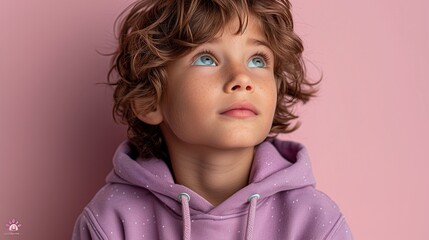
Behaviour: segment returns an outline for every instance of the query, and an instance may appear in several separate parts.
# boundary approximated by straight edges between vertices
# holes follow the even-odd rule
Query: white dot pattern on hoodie
[[[117,150],[114,160],[115,170],[107,177],[108,183],[96,195],[84,210],[76,223],[73,240],[85,239],[182,239],[183,226],[182,205],[176,200],[178,193],[187,192],[190,196],[191,235],[193,239],[245,239],[246,226],[249,210],[247,198],[256,192],[262,197],[257,201],[253,231],[253,239],[339,239],[343,240],[352,239],[351,233],[337,205],[327,196],[314,188],[314,181],[308,156],[304,147],[299,143],[274,140],[260,145],[256,151],[250,179],[250,184],[215,208],[200,196],[183,186],[175,184],[166,164],[160,159],[131,159],[127,154],[130,150],[126,141]]]

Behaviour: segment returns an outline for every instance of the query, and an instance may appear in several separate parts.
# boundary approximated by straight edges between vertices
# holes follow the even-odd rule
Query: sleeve
[[[352,235],[349,227],[343,215],[341,215],[334,226],[331,230],[327,237],[324,239],[329,240],[353,240],[353,236]]]
[[[108,239],[95,219],[89,209],[85,208],[85,209],[80,215],[77,219],[75,224],[74,227],[72,238],[72,240],[106,240]]]

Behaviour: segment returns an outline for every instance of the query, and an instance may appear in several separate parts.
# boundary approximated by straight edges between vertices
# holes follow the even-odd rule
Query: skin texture
[[[217,205],[247,184],[255,146],[263,141],[270,132],[275,111],[277,91],[274,75],[274,55],[270,49],[259,23],[251,14],[246,32],[237,34],[238,21],[233,19],[214,40],[201,45],[188,54],[167,66],[167,87],[155,111],[148,113],[141,113],[137,116],[143,121],[150,124],[159,124],[168,148],[176,182],[186,186],[204,197],[213,205]]]

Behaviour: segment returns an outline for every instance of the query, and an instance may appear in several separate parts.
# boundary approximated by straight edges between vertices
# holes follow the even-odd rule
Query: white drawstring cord
[[[191,227],[190,214],[189,203],[190,199],[190,195],[186,193],[181,193],[178,195],[178,199],[181,203],[182,207],[183,229],[183,239],[186,240],[191,240]]]
[[[250,206],[248,216],[247,226],[246,233],[246,240],[252,240],[253,238],[253,234],[255,217],[257,200],[261,197],[260,196],[259,194],[251,194],[253,195],[249,196],[248,201],[250,201]]]

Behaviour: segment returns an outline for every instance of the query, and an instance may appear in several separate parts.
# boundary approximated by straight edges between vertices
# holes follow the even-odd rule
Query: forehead
[[[214,43],[218,42],[221,38],[229,36],[242,35],[246,37],[253,43],[257,45],[264,45],[268,47],[267,39],[260,19],[256,16],[250,13],[243,22],[243,26],[240,28],[240,22],[237,16],[230,19],[224,27],[211,39],[206,42],[209,43]]]

